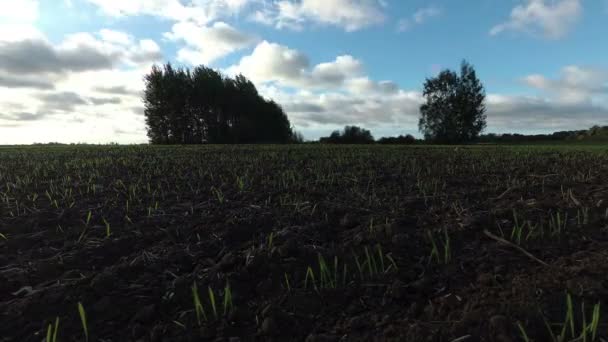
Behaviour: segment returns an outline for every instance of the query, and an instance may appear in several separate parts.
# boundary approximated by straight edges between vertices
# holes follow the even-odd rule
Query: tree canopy
[[[356,126],[345,126],[342,131],[333,131],[329,137],[324,137],[320,139],[321,143],[348,144],[367,144],[374,143],[374,138],[369,130],[364,129]]]
[[[200,66],[193,69],[175,68],[169,63],[160,67],[155,65],[145,77],[145,89],[143,97],[148,138],[152,144],[190,144],[213,143],[285,143],[299,137],[292,131],[290,123],[282,108],[274,101],[264,99],[258,92],[253,83],[240,74],[234,78],[226,77],[211,68]]]
[[[450,70],[444,70],[436,77],[425,80],[423,95],[427,101],[420,108],[421,116],[419,122],[419,128],[427,140],[440,143],[466,143],[476,139],[486,126],[485,90],[472,65],[464,60],[461,65],[460,75]]]

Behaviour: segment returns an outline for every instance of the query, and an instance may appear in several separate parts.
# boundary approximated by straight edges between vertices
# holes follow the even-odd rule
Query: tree
[[[430,78],[425,81],[423,95],[427,101],[420,107],[421,117],[419,123],[419,129],[424,135],[427,140],[440,143],[466,143],[476,139],[486,126],[485,90],[474,69],[468,62],[462,61],[460,75],[450,70],[444,70],[436,78]]]
[[[399,137],[384,137],[380,138],[377,142],[380,144],[392,144],[407,145],[416,143],[416,139],[413,135],[408,134],[404,136],[402,135],[397,136]]]
[[[281,107],[273,101],[265,99],[259,94],[253,83],[240,74],[234,78],[225,77],[215,70],[202,66],[192,69],[174,68],[170,63],[160,67],[154,66],[144,79],[146,88],[143,97],[148,137],[152,144],[241,143],[287,143],[292,141],[294,133],[291,127],[289,120]]]
[[[332,132],[330,136],[319,139],[321,143],[348,144],[367,144],[374,143],[374,138],[369,130],[364,129],[356,126],[345,126],[342,132],[337,130]]]

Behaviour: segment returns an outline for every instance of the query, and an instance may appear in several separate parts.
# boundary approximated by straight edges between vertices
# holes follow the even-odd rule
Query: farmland
[[[407,341],[571,341],[608,340],[608,150],[599,146],[561,147],[428,147],[295,145],[291,146],[206,146],[202,147],[98,146],[0,148],[0,341],[217,341],[260,340],[355,341],[384,340]]]

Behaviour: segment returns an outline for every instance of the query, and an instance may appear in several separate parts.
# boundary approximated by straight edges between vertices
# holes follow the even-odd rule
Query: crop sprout
[[[337,256],[334,256],[333,265],[327,263],[322,255],[319,253],[317,258],[318,264],[318,283],[313,269],[311,266],[307,267],[304,284],[304,288],[307,289],[310,280],[314,289],[318,291],[320,289],[334,289],[338,287],[341,279],[342,279],[342,285],[345,286],[348,269],[346,264],[343,264],[342,273],[342,278],[340,278],[338,268],[339,263]]]
[[[211,189],[212,193],[213,193],[220,204],[224,203],[225,199],[225,197],[222,191],[214,186],[212,186]]]
[[[85,310],[81,302],[78,302],[78,310],[82,326],[85,336],[85,341],[87,341],[88,342],[89,338],[89,332],[87,323],[87,319]]]
[[[207,291],[208,299],[214,319],[217,320],[221,317],[228,315],[230,311],[234,309],[232,292],[229,284],[226,282],[223,293],[223,309],[222,316],[220,316],[218,309],[217,296],[213,289],[208,285]],[[208,321],[208,317],[205,310],[199,295],[199,293],[196,280],[191,287],[193,298],[193,302],[196,316],[199,326]]]
[[[600,318],[600,303],[595,304],[592,311],[591,320],[587,320],[587,312],[584,301],[581,304],[581,326],[577,326],[575,322],[575,311],[571,295],[568,293],[566,297],[566,315],[563,323],[553,324],[549,323],[544,316],[543,319],[547,332],[550,337],[552,342],[580,341],[587,342],[597,341]],[[517,325],[522,339],[527,342],[532,341],[529,337],[522,323],[517,321]],[[559,334],[555,335],[554,326],[561,327]]]
[[[448,264],[451,260],[451,241],[446,227],[443,230],[444,235],[443,238],[440,238],[441,246],[441,250],[440,250],[433,234],[430,230],[427,230],[427,236],[431,244],[431,252],[429,258],[429,264],[433,259],[439,264]]]
[[[375,248],[370,252],[369,247],[364,247],[364,255],[361,259],[357,254],[353,252],[353,256],[360,277],[362,281],[367,277],[371,279],[378,275],[387,273],[394,269],[397,270],[398,268],[394,260],[390,254],[384,254],[381,245],[377,244]]]
[[[106,237],[107,238],[109,238],[111,235],[112,234],[111,231],[110,223],[104,218],[102,218],[103,221],[105,225]]]
[[[55,324],[49,323],[47,330],[46,338],[46,342],[57,342],[58,329],[59,325],[59,317],[56,317],[55,322]]]

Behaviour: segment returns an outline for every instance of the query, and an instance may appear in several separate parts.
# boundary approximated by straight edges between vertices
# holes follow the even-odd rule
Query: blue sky
[[[241,73],[253,80],[263,95],[274,99],[284,107],[294,126],[311,140],[348,124],[358,124],[371,129],[375,136],[417,133],[418,107],[423,100],[420,92],[424,80],[444,68],[457,68],[463,57],[475,66],[488,94],[488,132],[549,132],[565,129],[584,129],[593,124],[608,125],[608,45],[604,42],[608,27],[608,0],[437,0],[124,0],[0,0],[0,5],[9,10],[0,15],[0,144],[54,141],[71,142],[146,142],[145,128],[139,92],[142,88],[142,77],[152,64],[167,61],[188,67],[204,63],[229,75]]]

